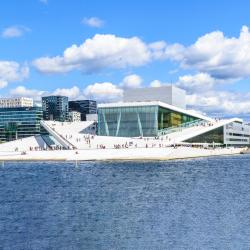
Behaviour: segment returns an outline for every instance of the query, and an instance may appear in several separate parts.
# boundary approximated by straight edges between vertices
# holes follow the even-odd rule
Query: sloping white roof
[[[218,120],[214,120],[212,124],[211,122],[211,126],[196,126],[184,129],[182,131],[175,133],[172,134],[175,141],[176,142],[182,142],[197,136],[200,135],[201,135],[216,129],[220,127],[222,127],[233,122],[238,122],[242,123],[243,121],[242,119],[238,118],[230,118],[232,119]],[[169,134],[169,137],[171,137],[171,134]]]
[[[212,121],[213,119],[209,117],[190,110],[186,110],[166,103],[164,103],[160,101],[150,101],[146,102],[122,102],[112,103],[98,104],[98,108],[107,108],[126,107],[131,107],[150,106],[158,106],[172,110],[178,112],[201,119],[209,121]]]
[[[32,136],[16,140],[8,142],[2,143],[0,145],[0,152],[17,151],[29,151],[30,149],[30,147],[35,148],[35,147],[39,147],[43,148],[46,147],[46,144],[40,135],[36,135],[38,136]]]

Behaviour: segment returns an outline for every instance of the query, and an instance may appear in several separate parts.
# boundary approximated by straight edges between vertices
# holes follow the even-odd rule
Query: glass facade
[[[182,124],[194,121],[199,119],[182,113],[181,113],[161,107],[159,107],[158,112],[158,130],[176,126],[180,126]]]
[[[185,141],[185,142],[194,143],[219,143],[223,144],[224,142],[224,135],[223,126],[208,132],[201,135],[197,136]]]
[[[96,114],[97,112],[97,105],[96,101],[90,100],[78,100],[76,101],[69,101],[69,111],[77,111],[81,113],[81,119],[82,121],[86,121],[86,115],[89,114]]]
[[[59,121],[63,122],[68,120],[68,97],[64,96],[49,96],[45,97],[42,97],[43,118],[45,120],[52,120]]]
[[[1,142],[10,141],[17,139],[24,138],[26,137],[40,134],[41,130],[40,125],[40,121],[42,118],[42,109],[39,107],[20,107],[18,108],[0,108],[0,140]]]
[[[113,136],[130,137],[137,137],[141,136],[148,137],[157,136],[159,130],[175,126],[178,126],[186,122],[189,122],[198,119],[198,118],[193,117],[168,109],[154,105],[150,106],[121,107],[99,108],[98,111],[98,131],[99,135]]]

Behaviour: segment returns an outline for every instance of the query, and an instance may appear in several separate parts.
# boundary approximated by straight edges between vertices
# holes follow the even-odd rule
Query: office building
[[[168,86],[156,87],[139,88],[133,89],[128,89],[124,91],[124,95],[123,100],[125,102],[143,102],[156,101],[160,101],[167,104],[184,109],[186,109],[186,94],[185,90],[179,88],[172,85],[166,85]]]
[[[29,98],[21,97],[17,97],[15,98],[0,98],[0,108],[7,108],[24,107],[33,107],[33,99]]]
[[[14,108],[0,108],[0,142],[11,141],[17,139],[23,138],[34,135],[39,135],[41,131],[40,124],[42,117],[42,109],[39,107],[18,107]]]
[[[44,120],[50,120],[61,121],[61,122],[69,120],[68,119],[68,97],[64,96],[45,96],[47,97],[42,97],[42,101],[43,117]]]
[[[69,111],[77,111],[81,113],[81,119],[82,121],[86,121],[86,115],[89,114],[97,114],[97,105],[96,101],[90,100],[78,100],[74,101],[69,101]]]

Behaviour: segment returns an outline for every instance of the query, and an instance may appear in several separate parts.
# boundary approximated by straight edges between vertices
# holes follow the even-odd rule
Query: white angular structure
[[[141,102],[156,101],[160,101],[167,104],[184,109],[186,109],[186,94],[185,90],[184,90],[172,85],[166,85],[168,86],[154,87],[140,88],[132,89],[128,89],[124,91],[124,95],[123,100],[125,102]]]

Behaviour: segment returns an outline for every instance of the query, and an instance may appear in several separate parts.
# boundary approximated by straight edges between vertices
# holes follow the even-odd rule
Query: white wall
[[[233,145],[249,145],[250,143],[250,126],[242,123],[242,124],[234,122],[224,126],[224,144]]]
[[[187,93],[183,90],[171,85],[168,86],[156,87],[145,88],[129,89],[124,91],[124,95],[123,100],[125,102],[149,101],[159,101],[178,107],[185,109],[186,109],[186,102],[185,98]]]

